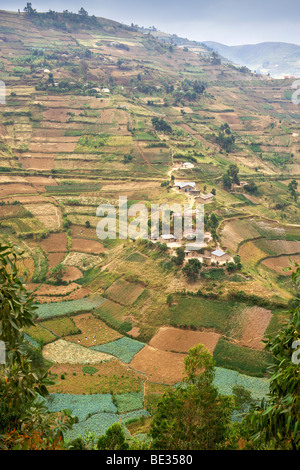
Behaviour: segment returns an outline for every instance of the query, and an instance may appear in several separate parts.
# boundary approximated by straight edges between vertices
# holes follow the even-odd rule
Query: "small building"
[[[209,194],[200,194],[197,198],[199,202],[205,204],[205,203],[209,203],[213,201],[214,195],[211,193],[207,193]]]
[[[110,93],[110,89],[106,88],[103,88],[102,91],[104,93]]]
[[[191,195],[196,197],[199,196],[200,196],[200,190],[196,189],[192,189],[190,192]]]
[[[231,255],[227,253],[222,250],[218,249],[217,249],[212,252],[211,253],[211,261],[213,262],[217,262],[220,264],[225,264],[228,262],[233,261],[233,259]]]
[[[162,240],[166,241],[175,240],[176,240],[176,237],[172,234],[165,234],[161,235]]]
[[[174,187],[178,189],[178,191],[183,192],[187,192],[185,193],[192,191],[190,190],[196,189],[196,183],[194,182],[175,182],[174,185]]]
[[[182,163],[182,168],[188,169],[190,168],[194,168],[194,165],[190,162],[186,162]]]

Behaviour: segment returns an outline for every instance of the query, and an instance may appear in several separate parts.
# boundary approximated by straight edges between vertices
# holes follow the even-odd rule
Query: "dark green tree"
[[[160,400],[150,428],[150,435],[153,441],[153,448],[164,450],[208,450],[223,449],[227,447],[230,437],[229,425],[234,403],[232,398],[220,395],[217,389],[213,386],[214,370],[214,363],[211,355],[204,345],[200,344],[190,350],[185,360],[185,374],[184,381],[178,387],[165,393]]]
[[[292,179],[289,184],[288,187],[288,189],[292,197],[294,198],[295,202],[297,202],[298,198],[297,187],[298,189],[298,184],[296,180],[294,179]]]
[[[198,279],[200,271],[202,266],[200,261],[199,260],[195,258],[196,259],[189,259],[188,261],[183,268],[182,271],[187,278],[192,281],[196,281]]]
[[[119,423],[115,423],[110,427],[109,427],[104,435],[99,437],[97,444],[97,450],[128,450],[129,445],[126,441],[125,435],[121,426]]]

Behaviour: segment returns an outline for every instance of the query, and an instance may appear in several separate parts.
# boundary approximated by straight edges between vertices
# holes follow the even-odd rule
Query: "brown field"
[[[67,252],[67,240],[65,232],[61,232],[63,233],[52,233],[45,239],[40,242],[41,247],[48,253]]]
[[[263,350],[265,345],[262,341],[265,331],[268,326],[271,319],[272,315],[271,311],[258,307],[251,307],[246,309],[243,313],[246,318],[242,336],[240,341],[242,346],[247,346],[256,349]]]
[[[45,153],[49,153],[54,152],[52,153],[67,152],[73,152],[75,149],[77,142],[46,142],[48,143],[40,142],[34,142],[30,144],[29,148],[29,152]]]
[[[64,286],[56,286],[45,284],[47,285],[41,285],[39,289],[37,291],[37,295],[40,296],[63,296],[69,294],[74,291],[80,288],[79,284],[73,283],[68,284],[70,285]]]
[[[210,332],[202,332],[198,331],[184,330],[176,328],[168,327],[161,327],[158,332],[151,340],[149,344],[152,347],[166,351],[171,351],[175,352],[188,353],[190,349],[200,343],[202,343],[212,354],[221,334]]]
[[[290,274],[294,271],[283,271],[283,269],[289,267],[290,265],[290,259],[292,263],[296,263],[300,264],[300,255],[296,255],[284,256],[285,255],[277,257],[272,258],[264,259],[261,263],[270,269],[282,275],[292,275]]]
[[[36,189],[34,189],[31,185],[27,184],[23,184],[11,183],[11,184],[0,185],[0,197],[4,197],[12,195],[23,194],[34,194],[36,193]]]
[[[57,186],[57,182],[52,177],[34,176],[28,176],[27,178],[26,176],[26,181],[33,185],[45,186]]]
[[[270,258],[263,260],[261,264],[262,264],[273,271],[284,276],[289,276],[291,275],[293,271],[284,271],[282,270],[290,266],[290,260],[294,263],[300,263],[300,255],[294,255],[286,256],[282,255],[284,256],[279,256],[272,258]]]
[[[134,338],[138,337],[140,333],[140,328],[135,326],[131,329],[131,330],[127,332],[127,334]]]
[[[240,345],[260,350],[264,349],[264,344],[262,341],[265,331],[269,324],[272,316],[272,311],[256,306],[251,307],[247,307],[242,311],[232,317],[230,321],[228,336],[239,342]]]
[[[85,226],[77,225],[73,225],[72,223],[71,230],[71,236],[73,239],[79,237],[90,239],[94,239],[98,240],[98,238],[96,232],[94,228],[86,228]]]
[[[76,238],[72,240],[72,250],[81,252],[86,253],[99,254],[105,251],[107,251],[106,250],[103,245],[99,242],[95,240],[81,239],[76,239]]]
[[[56,302],[72,300],[78,300],[86,297],[89,296],[90,292],[88,289],[80,287],[79,289],[73,290],[70,294],[66,295],[48,296],[38,296],[38,299],[40,303],[45,303]]]
[[[52,252],[54,253],[49,253],[47,256],[48,262],[48,266],[50,269],[54,267],[61,262],[62,262],[65,256],[65,252]]]
[[[137,373],[131,370],[116,360],[111,361],[92,365],[98,371],[92,375],[82,371],[83,365],[67,364],[56,364],[51,367],[50,372],[57,375],[56,383],[47,387],[50,393],[67,393],[71,394],[94,393],[109,393],[113,392],[114,394],[132,392],[138,392],[142,390],[142,377]],[[65,379],[61,379],[61,374],[65,374]]]
[[[65,266],[66,271],[62,278],[63,281],[68,283],[74,281],[83,277],[83,275],[81,271],[76,267],[67,266],[66,268]]]
[[[170,384],[174,384],[183,380],[185,354],[176,353],[159,350],[147,345],[143,349],[136,354],[133,360],[130,364],[132,368],[145,374],[149,381]]]
[[[54,157],[47,157],[43,156],[43,158],[39,158],[30,156],[23,156],[19,158],[20,162],[25,169],[40,170],[52,170],[54,167]]]
[[[68,108],[60,108],[56,107],[54,108],[50,108],[44,111],[43,114],[44,120],[48,121],[63,122],[67,122],[68,118],[67,112],[69,111]],[[48,107],[48,102],[47,105]]]
[[[72,342],[79,343],[84,346],[88,347],[106,343],[114,340],[123,336],[117,332],[109,327],[103,322],[89,313],[86,314],[82,314],[72,317],[77,327],[81,330],[81,334],[69,336],[65,338]]]

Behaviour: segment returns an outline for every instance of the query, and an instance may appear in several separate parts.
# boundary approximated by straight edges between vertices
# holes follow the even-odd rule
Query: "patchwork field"
[[[34,291],[36,306],[36,326],[25,329],[26,339],[42,354],[55,378],[47,405],[52,413],[68,407],[80,418],[67,437],[74,438],[87,432],[102,433],[114,422],[120,422],[129,437],[129,420],[153,414],[161,393],[183,380],[184,360],[191,348],[201,343],[210,351],[217,365],[215,383],[222,393],[231,394],[234,385],[243,385],[258,400],[268,393],[268,367],[270,356],[263,350],[265,334],[275,334],[288,319],[286,311],[297,294],[290,271],[284,271],[292,262],[300,263],[300,208],[299,204],[300,162],[299,115],[289,96],[293,79],[275,80],[223,63],[212,63],[210,49],[172,36],[173,46],[157,39],[157,30],[148,35],[134,28],[101,18],[87,28],[81,15],[58,29],[49,14],[30,15],[1,11],[0,68],[7,89],[6,104],[0,106],[0,242],[10,242],[24,252],[18,261],[19,273],[29,292]],[[100,220],[96,209],[103,203],[119,217],[119,196],[127,196],[128,208],[141,202],[147,208],[149,229],[152,204],[170,204],[171,232],[174,226],[173,204],[187,205],[192,211],[200,201],[195,196],[175,190],[174,181],[191,181],[200,193],[212,193],[212,200],[204,206],[204,228],[207,246],[199,252],[204,261],[196,274],[183,268],[188,264],[175,249],[171,249],[163,241],[98,238],[96,228]],[[217,249],[227,252],[234,261],[223,266],[211,264],[211,252]],[[187,248],[184,239],[176,241],[183,251]]]
[[[175,328],[164,327],[159,329],[158,333],[153,337],[149,343],[149,345],[155,348],[167,351],[183,353],[188,353],[190,348],[194,347],[200,343],[203,344],[212,354],[221,334],[199,331],[182,330]]]
[[[156,349],[150,346],[146,345],[140,352],[136,354],[130,365],[136,370],[143,373],[148,380],[152,382],[172,384],[182,381],[184,370],[184,362],[185,354],[175,353]]]

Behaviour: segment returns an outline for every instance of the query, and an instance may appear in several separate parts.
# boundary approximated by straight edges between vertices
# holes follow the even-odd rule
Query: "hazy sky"
[[[67,10],[77,12],[81,6],[86,9],[90,15],[101,16],[128,24],[132,23],[147,27],[153,25],[166,32],[200,41],[215,41],[230,45],[247,44],[268,41],[279,41],[300,44],[300,0],[294,0],[105,0],[51,0],[32,0],[32,6],[39,11],[47,11],[51,9],[57,11]],[[16,11],[19,7],[22,11],[27,1],[11,0],[0,0],[0,9]]]

